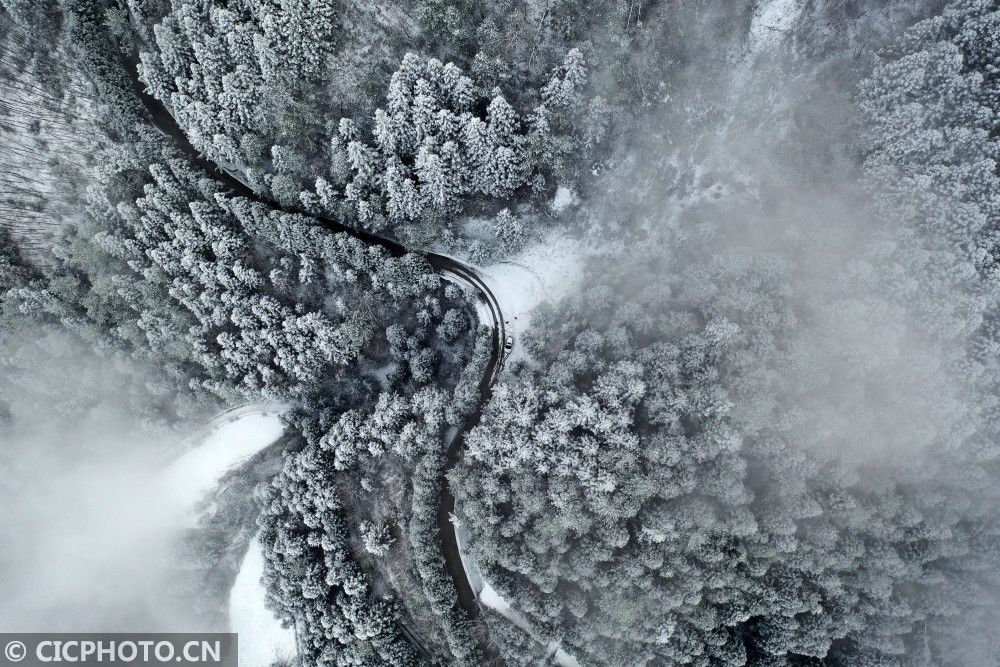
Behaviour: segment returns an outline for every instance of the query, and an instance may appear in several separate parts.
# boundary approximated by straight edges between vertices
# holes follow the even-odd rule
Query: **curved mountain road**
[[[332,232],[345,233],[366,243],[379,246],[396,258],[410,253],[424,257],[432,268],[446,280],[470,286],[475,291],[489,314],[490,322],[480,322],[492,330],[491,356],[479,386],[480,398],[479,409],[469,417],[447,445],[445,472],[456,466],[461,457],[460,437],[480,421],[482,407],[490,398],[492,387],[501,371],[505,360],[505,320],[498,300],[474,268],[446,255],[410,250],[395,240],[350,227],[336,220],[319,215],[307,214]],[[134,50],[123,59],[135,92],[143,104],[156,128],[175,142],[176,146],[209,175],[224,184],[236,195],[264,203],[273,209],[296,213],[302,211],[289,211],[251,188],[228,169],[202,156],[189,139],[165,105],[148,93],[138,77],[138,52]],[[443,474],[442,492],[437,511],[437,522],[446,568],[457,590],[459,607],[474,619],[480,613],[479,603],[462,563],[455,526],[451,520],[455,507],[455,499]]]

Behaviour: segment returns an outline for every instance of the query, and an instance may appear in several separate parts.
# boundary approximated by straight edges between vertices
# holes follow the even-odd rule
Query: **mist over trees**
[[[771,230],[793,236],[794,248],[721,250],[744,224],[769,226],[757,216],[730,222],[691,241],[678,238],[629,260],[613,255],[591,269],[594,287],[556,308],[539,311],[528,346],[537,365],[526,366],[498,387],[480,425],[468,435],[468,453],[453,478],[463,518],[474,534],[473,553],[487,580],[532,619],[537,630],[587,662],[629,665],[638,657],[670,664],[704,660],[706,664],[767,664],[784,659],[824,658],[834,664],[884,664],[921,646],[964,664],[961,645],[951,644],[976,614],[992,615],[995,560],[980,527],[995,513],[991,450],[991,399],[976,405],[965,392],[979,391],[953,375],[971,371],[964,358],[948,357],[902,312],[875,292],[849,284],[805,300],[796,283],[814,279],[788,258],[801,251],[800,229]],[[879,277],[887,257],[858,255],[850,279]],[[712,220],[725,220],[726,212],[710,210]],[[825,237],[823,251],[838,248]]]
[[[73,533],[33,500],[58,487],[65,502],[91,464],[109,467],[131,449],[162,456],[165,443],[224,409],[267,402],[282,409],[286,435],[224,481],[204,502],[202,521],[160,554],[182,572],[162,609],[136,606],[151,623],[189,606],[189,622],[224,628],[226,591],[252,535],[263,545],[268,608],[296,635],[299,665],[996,665],[1000,588],[1000,413],[998,112],[1000,7],[991,0],[903,2],[755,0],[737,2],[341,0],[0,0],[0,487],[14,527],[48,516],[44,536]],[[548,294],[541,252],[557,238],[572,239],[582,279]],[[16,581],[29,553],[4,540],[0,558],[17,566],[0,577],[16,594],[0,608],[0,618],[47,613]],[[134,610],[116,597],[93,592],[102,620]],[[521,304],[546,291],[524,326]]]
[[[859,88],[861,184],[873,194],[870,199],[848,186],[832,191],[775,168],[758,176],[751,192],[688,207],[673,219],[649,220],[643,242],[611,249],[593,263],[583,293],[537,313],[528,345],[532,360],[497,388],[454,479],[462,514],[475,535],[472,550],[487,579],[550,641],[558,640],[583,662],[679,664],[991,664],[999,649],[986,629],[997,623],[995,353],[995,153],[990,36],[997,14],[991,3],[955,3],[940,16],[917,24],[882,53]]]

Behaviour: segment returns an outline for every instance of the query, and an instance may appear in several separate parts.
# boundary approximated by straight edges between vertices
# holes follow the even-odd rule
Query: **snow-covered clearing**
[[[476,269],[496,298],[505,318],[505,332],[514,337],[514,346],[507,357],[510,361],[525,356],[519,341],[530,321],[530,311],[542,302],[555,302],[577,286],[582,277],[582,244],[557,231],[552,231],[544,238],[530,245],[510,259]]]
[[[196,519],[194,510],[198,504],[219,482],[224,475],[273,442],[282,434],[284,428],[277,412],[254,411],[239,415],[230,421],[218,422],[201,444],[185,452],[166,469],[160,480],[164,486],[165,496],[173,508],[186,517],[189,524]]]
[[[565,186],[559,186],[551,204],[552,211],[560,213],[567,209],[579,200],[573,190]]]
[[[581,279],[581,244],[555,230],[541,240],[529,246],[511,258],[497,263],[477,268],[496,297],[504,314],[509,321],[507,331],[520,334],[527,328],[530,310],[544,301],[554,302],[573,289]]]
[[[262,545],[256,536],[250,544],[230,593],[229,608],[230,631],[238,634],[238,654],[240,667],[268,667],[278,660],[291,659],[296,655],[296,643],[294,629],[282,627],[271,611],[265,607],[265,591],[261,581],[264,565]]]

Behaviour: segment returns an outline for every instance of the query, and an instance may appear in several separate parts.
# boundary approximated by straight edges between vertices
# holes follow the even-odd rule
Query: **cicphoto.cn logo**
[[[25,644],[18,640],[11,640],[6,643],[4,650],[4,655],[7,661],[12,662],[20,662],[27,656],[27,648]]]
[[[101,634],[46,633],[16,634],[0,634],[0,645],[4,646],[0,666],[16,664],[20,667],[66,663],[77,665],[143,665],[170,664],[179,666],[196,665],[203,667],[237,667],[237,636],[231,633],[199,633]]]

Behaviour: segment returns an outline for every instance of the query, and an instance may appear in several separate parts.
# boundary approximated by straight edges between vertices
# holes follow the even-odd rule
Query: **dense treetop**
[[[998,109],[1000,105],[1000,7],[991,0],[914,3],[551,1],[159,0],[0,1],[0,152],[9,168],[0,177],[0,436],[18,444],[1,454],[0,491],[15,493],[25,452],[53,435],[35,427],[37,402],[89,430],[131,413],[134,431],[168,431],[232,405],[279,401],[289,432],[257,492],[238,505],[244,532],[258,511],[269,606],[296,633],[302,665],[550,664],[558,648],[585,665],[984,665],[998,662],[1000,414]],[[423,251],[435,249],[482,264],[522,261],[514,254],[557,231],[585,236],[581,286],[536,309],[497,385],[483,380],[504,344],[478,320],[469,292],[434,270]],[[450,494],[469,537],[467,556],[509,606],[502,614],[461,603],[464,567],[451,545]],[[344,227],[393,240],[368,244]]]

